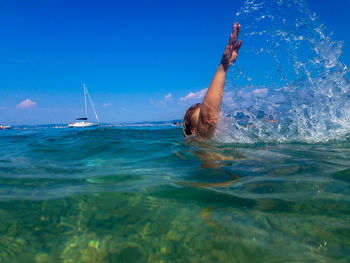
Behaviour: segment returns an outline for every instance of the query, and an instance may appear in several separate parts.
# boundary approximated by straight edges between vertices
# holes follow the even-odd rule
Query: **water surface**
[[[215,142],[184,141],[181,129],[172,127],[146,128],[131,128],[61,129],[32,127],[24,130],[0,130],[0,262],[348,262],[350,258],[350,140],[311,144],[298,142],[281,144],[227,144]]]

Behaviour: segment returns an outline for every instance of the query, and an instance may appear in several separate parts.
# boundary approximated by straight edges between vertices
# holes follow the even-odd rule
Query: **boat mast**
[[[84,84],[85,90],[86,88],[86,92],[89,98],[89,100],[92,106],[92,108],[94,112],[97,122],[100,123],[99,119],[94,107],[92,100],[86,87],[85,86]]]
[[[83,83],[84,91],[84,96],[85,110],[85,118],[87,119],[88,118],[87,111],[86,95],[86,88],[85,83]]]

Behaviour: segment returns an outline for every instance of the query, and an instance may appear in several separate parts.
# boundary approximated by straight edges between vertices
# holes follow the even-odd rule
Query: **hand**
[[[239,49],[240,49],[242,41],[240,40],[236,42],[237,39],[239,34],[240,28],[240,23],[236,22],[233,27],[232,33],[231,33],[229,42],[226,47],[221,61],[221,64],[226,72],[230,66],[234,63],[237,57]]]

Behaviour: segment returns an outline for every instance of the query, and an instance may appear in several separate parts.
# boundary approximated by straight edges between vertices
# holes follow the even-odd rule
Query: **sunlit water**
[[[301,0],[283,0],[260,1],[248,0],[234,18],[241,23],[243,44],[239,57],[228,77],[222,117],[214,141],[183,140],[182,129],[171,127],[132,127],[77,129],[46,127],[30,127],[26,129],[0,130],[0,262],[178,262],[350,262],[350,99],[350,85],[346,77],[347,67],[339,61],[342,43],[334,40],[318,19]]]
[[[317,14],[310,12],[305,0],[247,0],[243,7],[236,13],[235,20],[242,24],[241,36],[243,43],[237,61],[233,66],[229,75],[224,100],[224,120],[221,127],[220,141],[229,142],[287,142],[291,141],[318,142],[335,139],[340,140],[346,137],[350,129],[350,83],[346,76],[348,69],[340,60],[343,42],[333,40],[331,31],[318,19]],[[255,124],[250,127],[236,123],[237,116],[244,116],[245,124]]]
[[[350,141],[337,141],[313,144],[300,143],[278,144],[225,144],[213,142],[184,141],[181,129],[173,127],[145,128],[58,129],[33,127],[25,130],[0,130],[0,262],[350,262]]]

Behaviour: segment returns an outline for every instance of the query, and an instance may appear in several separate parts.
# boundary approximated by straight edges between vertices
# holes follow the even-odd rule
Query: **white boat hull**
[[[70,123],[69,122],[68,127],[95,127],[99,126],[99,123],[95,123],[83,122],[76,122],[74,123]]]

